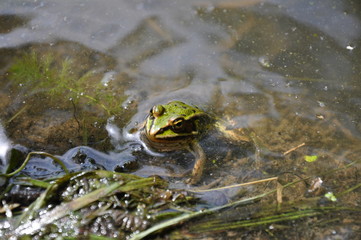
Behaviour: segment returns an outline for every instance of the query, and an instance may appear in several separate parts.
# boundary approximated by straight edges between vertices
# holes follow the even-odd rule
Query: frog
[[[185,181],[191,185],[198,183],[202,176],[207,156],[199,143],[201,139],[205,136],[210,129],[218,129],[225,133],[227,132],[226,127],[218,121],[216,117],[212,116],[196,106],[187,104],[181,101],[170,101],[170,102],[153,106],[150,110],[140,131],[140,137],[142,142],[148,147],[159,152],[167,152],[181,150],[187,150],[193,154],[195,158],[194,166],[193,167],[190,178]],[[234,136],[234,134],[228,134],[226,135]]]

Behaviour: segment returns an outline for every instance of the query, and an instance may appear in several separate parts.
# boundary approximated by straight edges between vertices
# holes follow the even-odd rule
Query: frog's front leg
[[[206,155],[201,147],[198,142],[194,142],[190,144],[189,149],[191,153],[195,156],[195,161],[194,166],[192,172],[191,178],[187,179],[186,183],[191,184],[196,184],[201,179],[204,167],[206,160]]]

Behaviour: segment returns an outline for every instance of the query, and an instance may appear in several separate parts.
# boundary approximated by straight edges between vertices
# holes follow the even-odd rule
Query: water
[[[0,159],[2,163],[3,167],[5,165],[6,167],[8,161],[7,156],[9,150],[11,146],[11,143],[5,134],[4,130],[1,124],[0,127]]]
[[[126,136],[141,124],[152,105],[177,99],[194,104],[230,122],[236,127],[252,129],[261,141],[263,151],[260,158],[250,157],[251,161],[245,160],[244,155],[230,154],[231,161],[223,161],[230,146],[217,145],[206,139],[204,146],[217,164],[208,163],[204,181],[209,182],[220,176],[223,185],[254,180],[271,176],[287,176],[290,181],[296,176],[314,179],[320,176],[327,191],[338,193],[356,184],[359,165],[331,176],[324,173],[359,160],[361,141],[361,66],[360,38],[361,34],[360,2],[349,0],[300,1],[260,0],[238,1],[115,1],[25,1],[2,0],[0,4],[0,117],[8,137],[5,146],[10,141],[34,149],[61,155],[77,146],[87,145],[107,154],[112,161],[124,153],[130,159],[135,157],[146,159],[138,169],[139,175],[147,175],[181,171],[190,167],[193,161],[179,164],[164,157],[157,161],[141,152],[141,145],[127,143]],[[54,59],[51,67],[55,68],[66,59],[71,60],[71,80],[84,77],[86,84],[72,85],[73,80],[64,85],[73,87],[71,91],[67,88],[53,89],[61,80],[57,79],[53,85],[36,88],[34,83],[15,82],[8,70],[24,53],[32,51],[44,58],[50,54]],[[284,193],[291,200],[305,195],[308,187],[300,186],[296,194]],[[338,201],[344,205],[354,205],[360,195]],[[354,231],[345,223],[342,227],[331,226],[341,232]],[[303,156],[318,156],[316,162],[308,163]],[[60,98],[48,94],[49,90],[60,91]],[[102,106],[91,98],[101,99]],[[300,226],[294,234],[304,232]],[[283,153],[303,144],[288,154]],[[109,102],[105,101],[109,95],[114,98]],[[238,194],[231,194],[226,197],[231,198]],[[326,229],[322,237],[327,238]],[[3,150],[0,157],[5,159]]]

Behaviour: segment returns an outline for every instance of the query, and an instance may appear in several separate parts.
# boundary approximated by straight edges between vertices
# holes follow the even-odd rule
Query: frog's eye
[[[154,117],[158,117],[162,115],[163,115],[163,114],[165,110],[163,106],[161,105],[157,105],[153,107],[150,111],[150,115]]]
[[[172,123],[172,126],[175,131],[179,131],[183,129],[185,125],[184,122],[185,124],[185,120],[182,118],[177,118],[179,119],[175,119]]]

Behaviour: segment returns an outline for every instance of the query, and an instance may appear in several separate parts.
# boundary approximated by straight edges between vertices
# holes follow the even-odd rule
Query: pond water
[[[221,186],[278,176],[287,182],[306,177],[306,183],[283,194],[286,200],[295,201],[325,192],[340,193],[360,183],[359,162],[347,167],[351,163],[360,160],[361,146],[361,6],[358,1],[348,0],[303,1],[277,0],[212,1],[208,0],[176,1],[149,0],[69,1],[25,1],[1,0],[0,5],[0,121],[0,156],[5,164],[6,149],[16,146],[59,155],[66,161],[82,150],[89,158],[85,164],[65,163],[74,170],[101,168],[131,172],[143,176],[160,175],[165,177],[191,169],[193,162],[192,154],[185,152],[162,155],[148,153],[132,136],[135,128],[139,128],[150,108],[156,104],[177,100],[196,105],[231,124],[233,129],[242,128],[251,130],[257,138],[256,151],[228,142],[220,143],[209,137],[201,143],[209,159],[200,185],[211,183],[218,179]],[[327,216],[308,222],[297,223],[289,238],[356,239],[360,234],[359,219],[353,215],[332,216],[331,225],[326,224]],[[43,158],[34,159],[23,172],[35,177],[61,173],[59,166],[43,164]],[[337,200],[340,206],[359,207],[361,196],[358,188],[348,195]],[[225,193],[222,200],[216,196],[204,197],[213,205],[233,199],[240,194],[238,190]],[[316,177],[322,178],[323,187],[317,194],[309,189]],[[220,237],[244,237],[245,229],[229,231]],[[272,239],[272,229],[267,226],[259,231],[260,236]],[[273,231],[278,237],[285,233],[290,225]],[[187,187],[176,179],[169,178],[174,187]],[[248,193],[261,189],[249,187]],[[303,233],[307,226],[310,233]],[[333,174],[328,173],[343,168]]]

